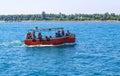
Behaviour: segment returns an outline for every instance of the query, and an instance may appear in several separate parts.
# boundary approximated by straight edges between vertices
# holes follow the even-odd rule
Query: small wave
[[[23,46],[23,42],[18,40],[14,40],[16,41],[6,42],[4,42],[0,44],[0,46],[7,46],[5,47],[9,46],[14,47]]]

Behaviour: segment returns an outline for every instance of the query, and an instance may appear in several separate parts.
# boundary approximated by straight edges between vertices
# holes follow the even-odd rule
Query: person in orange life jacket
[[[32,39],[32,35],[30,31],[29,36],[29,38]]]
[[[27,33],[26,39],[31,39],[31,34],[32,33],[28,32]]]

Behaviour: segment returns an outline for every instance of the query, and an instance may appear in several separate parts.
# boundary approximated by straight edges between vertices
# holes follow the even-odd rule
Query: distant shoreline
[[[24,15],[26,14],[16,15],[0,15],[0,21],[3,22],[119,22],[120,20],[120,15],[113,13],[96,14],[68,14],[70,15],[66,14],[61,14],[63,13],[55,14],[48,14],[44,12],[40,13],[42,14],[32,14]]]
[[[101,21],[93,21],[89,20],[81,21],[62,21],[50,20],[46,21],[48,20],[43,20],[45,21],[0,21],[1,22],[120,22],[120,21],[114,20]]]

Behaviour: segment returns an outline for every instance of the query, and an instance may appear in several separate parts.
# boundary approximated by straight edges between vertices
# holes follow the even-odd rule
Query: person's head
[[[40,31],[39,34],[41,35]]]
[[[69,32],[69,30],[66,31]]]

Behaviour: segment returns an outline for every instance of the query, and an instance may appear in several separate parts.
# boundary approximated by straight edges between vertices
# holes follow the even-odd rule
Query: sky
[[[113,13],[120,14],[120,0],[0,0],[0,15],[18,14],[41,14],[42,11],[45,11],[47,13],[52,13],[57,14],[61,12],[61,13],[68,14],[82,13],[86,14],[101,13],[99,14],[108,12],[109,13]]]

